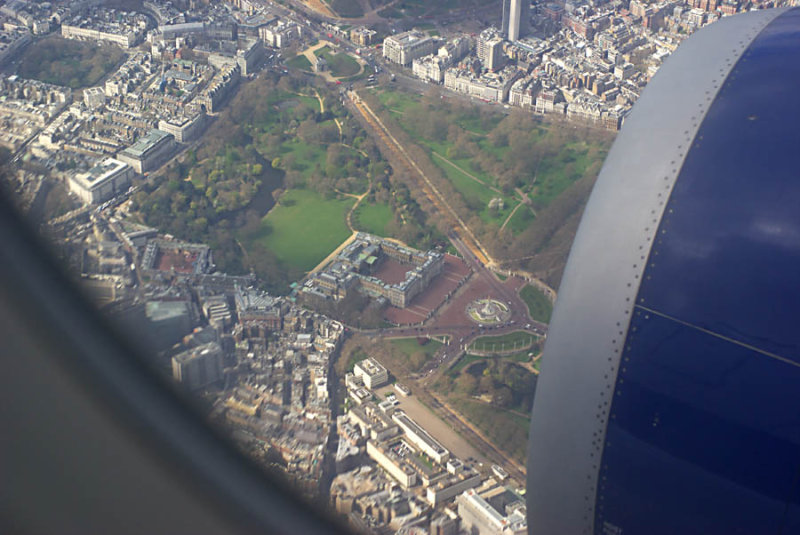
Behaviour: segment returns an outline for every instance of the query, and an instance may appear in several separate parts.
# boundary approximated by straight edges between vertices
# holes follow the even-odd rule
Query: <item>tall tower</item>
[[[528,19],[530,15],[530,0],[504,0],[504,14],[506,3],[510,6],[508,10],[509,14],[507,29],[504,20],[504,35],[510,41],[515,41],[522,37],[527,33],[528,23]]]
[[[502,5],[502,19],[501,34],[504,38],[508,36],[509,24],[510,13],[511,7],[511,0],[503,0]]]

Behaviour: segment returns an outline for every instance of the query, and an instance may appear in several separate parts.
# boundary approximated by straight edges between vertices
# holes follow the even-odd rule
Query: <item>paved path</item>
[[[317,90],[315,88],[314,92],[320,106],[320,113],[324,115],[325,111],[324,101],[323,99]]]
[[[523,204],[524,203],[520,202],[514,208],[503,223],[500,228],[500,231],[504,230],[507,225],[513,216],[516,212]]]
[[[346,222],[351,231],[355,234],[357,231],[354,227],[352,223],[352,215],[356,209],[362,201],[368,194],[371,188],[371,183],[368,189],[365,193],[360,195],[350,194],[344,194],[350,196],[357,199],[356,201],[348,212],[346,216]]]

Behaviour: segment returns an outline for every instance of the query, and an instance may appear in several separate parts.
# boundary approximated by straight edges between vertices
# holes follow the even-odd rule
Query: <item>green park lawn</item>
[[[363,201],[358,207],[354,213],[354,224],[357,229],[380,236],[387,236],[386,227],[392,221],[393,215],[390,206],[386,204],[365,204]]]
[[[481,183],[468,176],[465,171],[482,180],[481,173],[472,173],[472,169],[468,169],[469,165],[468,160],[450,160],[446,161],[438,151],[432,154],[432,161],[442,170],[453,186],[462,196],[467,203],[475,205],[474,209],[484,221],[488,222],[492,221],[503,222],[517,203],[514,199],[490,189],[485,183]],[[501,210],[493,211],[489,209],[488,204],[495,197],[503,198],[505,207]],[[422,145],[426,145],[423,140]]]
[[[545,323],[549,323],[553,307],[551,302],[543,293],[533,286],[527,285],[520,290],[520,296],[527,305],[532,319]]]
[[[308,143],[298,137],[284,142],[280,148],[280,156],[281,162],[279,166],[285,170],[293,170],[299,172],[305,181],[309,179],[318,164],[323,170],[326,166],[327,152],[328,145],[324,144]],[[351,157],[355,158],[357,154],[355,150],[347,146],[343,146],[344,153]],[[361,186],[366,190],[366,180],[363,180]],[[333,121],[327,121],[319,124],[322,125],[328,123],[333,124]],[[286,163],[291,160],[291,167]]]
[[[285,159],[291,153],[294,160],[292,168],[302,174],[305,179],[308,179],[317,164],[324,167],[326,160],[326,147],[321,145],[306,143],[301,138],[297,138],[284,142],[281,148],[281,159]]]
[[[335,12],[341,17],[348,18],[358,18],[364,16],[364,12],[358,0],[330,0],[330,5]]]
[[[421,99],[421,96],[405,92],[381,91],[376,93],[384,107],[395,112],[404,113],[410,108],[417,105]]]
[[[519,207],[509,221],[508,226],[514,234],[521,232],[528,228],[528,227],[535,218],[529,207],[524,205]]]
[[[429,340],[425,345],[421,345],[418,343],[416,338],[406,338],[402,339],[394,339],[389,341],[389,344],[394,348],[399,350],[409,356],[418,351],[422,351],[426,356],[428,358],[432,357],[441,346],[442,344],[435,340]]]
[[[426,344],[422,345],[418,343],[416,338],[386,340],[385,345],[389,350],[391,355],[386,358],[390,367],[395,366],[408,372],[418,371],[424,364],[430,360],[442,344],[434,340],[429,340]]]
[[[360,70],[360,66],[357,61],[345,53],[338,53],[334,54],[330,47],[326,46],[315,51],[315,55],[324,57],[328,64],[331,75],[335,77],[351,77],[356,75]]]
[[[346,224],[345,215],[355,201],[350,197],[326,199],[315,192],[302,189],[288,190],[281,198],[280,202],[263,218],[261,231],[255,239],[263,240],[264,245],[275,254],[278,259],[288,266],[304,271],[309,271],[321,261],[345,240],[350,234]]]
[[[311,71],[311,64],[307,58],[303,54],[299,54],[286,62],[288,66],[300,70]]]
[[[320,112],[320,105],[319,101],[316,97],[307,95],[293,94],[295,95],[287,95],[287,100],[299,100],[302,104],[304,106],[312,109],[316,112]]]
[[[503,119],[503,115],[497,113],[497,115],[487,118],[485,116],[477,115],[470,117],[459,118],[456,122],[457,125],[466,130],[482,136],[486,135],[494,129]]]

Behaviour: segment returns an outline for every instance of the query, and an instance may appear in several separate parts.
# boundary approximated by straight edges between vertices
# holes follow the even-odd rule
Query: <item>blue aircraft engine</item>
[[[530,532],[538,535],[781,534],[800,533],[800,9],[775,9],[724,18],[693,35],[668,59],[640,97],[611,150],[588,203],[567,264],[549,332],[534,404],[530,434],[527,495]]]

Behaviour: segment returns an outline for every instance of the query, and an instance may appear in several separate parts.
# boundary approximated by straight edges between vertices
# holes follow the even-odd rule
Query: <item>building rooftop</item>
[[[107,158],[90,169],[87,172],[76,174],[74,178],[87,189],[91,189],[99,187],[105,182],[112,178],[118,173],[128,167],[128,164],[112,158]]]
[[[386,368],[372,358],[367,358],[367,359],[360,361],[357,365],[367,373],[371,376],[380,375],[378,374],[386,373]]]
[[[194,359],[203,357],[209,354],[218,353],[222,350],[217,342],[212,342],[207,344],[196,347],[177,355],[173,358],[179,363],[184,364]]]
[[[148,301],[145,306],[145,312],[147,317],[152,321],[161,321],[189,314],[189,309],[188,304],[184,301]]]
[[[235,299],[240,310],[255,311],[265,311],[272,310],[278,304],[276,299],[268,294],[252,289],[237,288]]]
[[[391,36],[387,38],[398,43],[399,44],[405,46],[431,39],[428,35],[416,30],[411,31],[402,33]]]
[[[123,151],[127,155],[134,157],[142,157],[145,153],[164,139],[172,135],[157,129],[152,129],[145,135],[141,137],[132,145]]]
[[[413,432],[418,438],[424,442],[431,448],[438,453],[443,453],[448,451],[426,431],[404,413],[402,411],[398,411],[391,417],[397,423]]]

